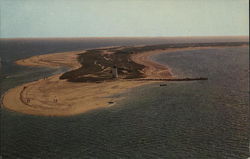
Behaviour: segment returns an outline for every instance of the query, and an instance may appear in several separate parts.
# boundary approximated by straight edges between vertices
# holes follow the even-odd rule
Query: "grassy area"
[[[64,79],[68,79],[69,81],[76,82],[94,82],[113,79],[112,78],[111,71],[112,66],[117,66],[118,70],[119,77],[122,78],[128,79],[135,78],[139,78],[143,77],[143,74],[139,71],[144,68],[144,66],[136,63],[131,60],[130,59],[130,54],[119,52],[118,53],[116,49],[95,49],[91,50],[87,50],[87,52],[79,55],[78,59],[82,66],[81,68],[68,72],[65,73],[59,78]],[[111,54],[102,54],[104,50],[108,51],[115,52]]]

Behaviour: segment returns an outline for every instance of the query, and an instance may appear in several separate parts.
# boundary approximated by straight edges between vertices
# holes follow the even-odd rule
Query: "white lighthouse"
[[[114,66],[112,68],[112,77],[114,78],[118,78],[118,73],[117,68],[118,67]]]

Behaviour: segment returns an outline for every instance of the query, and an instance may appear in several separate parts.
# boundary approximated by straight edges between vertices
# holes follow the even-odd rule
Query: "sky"
[[[41,37],[131,37],[141,37],[196,36],[249,36],[249,0],[0,0],[0,38]]]

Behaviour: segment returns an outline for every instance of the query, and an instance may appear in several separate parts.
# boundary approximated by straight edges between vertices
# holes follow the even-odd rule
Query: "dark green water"
[[[174,73],[180,76],[184,76],[194,77],[201,76],[208,77],[209,81],[177,82],[167,82],[167,86],[161,88],[158,83],[136,88],[120,95],[128,97],[113,107],[93,111],[80,115],[68,117],[44,117],[27,115],[9,111],[4,109],[1,110],[1,151],[3,158],[57,158],[118,159],[127,159],[125,158],[138,159],[167,158],[172,159],[176,158],[209,159],[240,159],[249,157],[249,134],[248,130],[249,94],[249,61],[248,48],[226,48],[222,49],[201,50],[162,54],[152,58],[161,63],[166,64],[172,68]]]

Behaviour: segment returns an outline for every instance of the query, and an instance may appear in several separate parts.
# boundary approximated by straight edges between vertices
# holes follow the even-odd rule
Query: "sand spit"
[[[59,80],[60,74],[47,78],[25,84],[9,90],[3,95],[2,101],[5,108],[15,111],[33,115],[54,116],[65,116],[78,114],[100,108],[106,108],[112,105],[122,99],[122,97],[113,97],[113,95],[127,91],[131,88],[151,83],[154,81],[141,81],[121,79],[106,81],[98,83],[78,82],[69,82],[65,80]],[[27,66],[59,67],[63,66],[67,66],[73,69],[81,67],[77,60],[77,55],[85,51],[74,51],[72,52],[67,52],[35,56],[25,59],[16,61],[17,64]],[[132,55],[131,58],[134,62],[144,65],[146,67],[143,71],[147,78],[171,78],[173,77],[170,69],[166,67],[150,60],[150,56],[161,53],[173,52],[183,50],[206,49],[212,47],[204,47],[200,48],[194,47],[196,48],[185,48],[175,49],[159,50],[144,52]]]
[[[72,51],[70,52],[66,52],[49,54],[34,56],[33,56],[29,58],[18,60],[15,63],[19,65],[28,66],[34,66],[47,67],[56,68],[64,66],[69,67],[73,69],[81,67],[80,63],[78,63],[77,58],[78,54],[86,52],[84,51]]]
[[[122,80],[118,80],[110,81],[99,83],[89,83],[69,82],[65,80],[59,80],[60,74],[47,78],[25,84],[9,90],[5,93],[2,99],[3,104],[5,108],[15,111],[33,115],[54,116],[64,116],[73,115],[85,112],[91,110],[95,109],[108,107],[112,105],[118,101],[122,99],[122,97],[112,97],[112,95],[120,93],[134,87],[142,85],[146,83],[152,83],[150,82],[140,81]],[[67,66],[73,69],[77,68],[81,66],[77,60],[77,54],[84,52],[82,51],[78,51],[74,52],[69,52],[35,56],[29,58],[16,61],[17,64],[25,66],[42,66],[56,68],[62,66]]]
[[[72,115],[82,113],[91,110],[99,108],[109,107],[112,103],[116,102],[122,98],[114,98],[109,96],[119,93],[133,87],[141,85],[146,82],[127,81],[119,80],[113,82],[93,83],[76,83],[68,82],[65,80],[59,80],[59,75],[56,75],[44,80],[42,78],[41,80],[29,83],[23,85],[9,90],[5,95],[3,99],[3,103],[6,108],[16,111],[24,113],[36,115],[57,116],[61,116]]]

